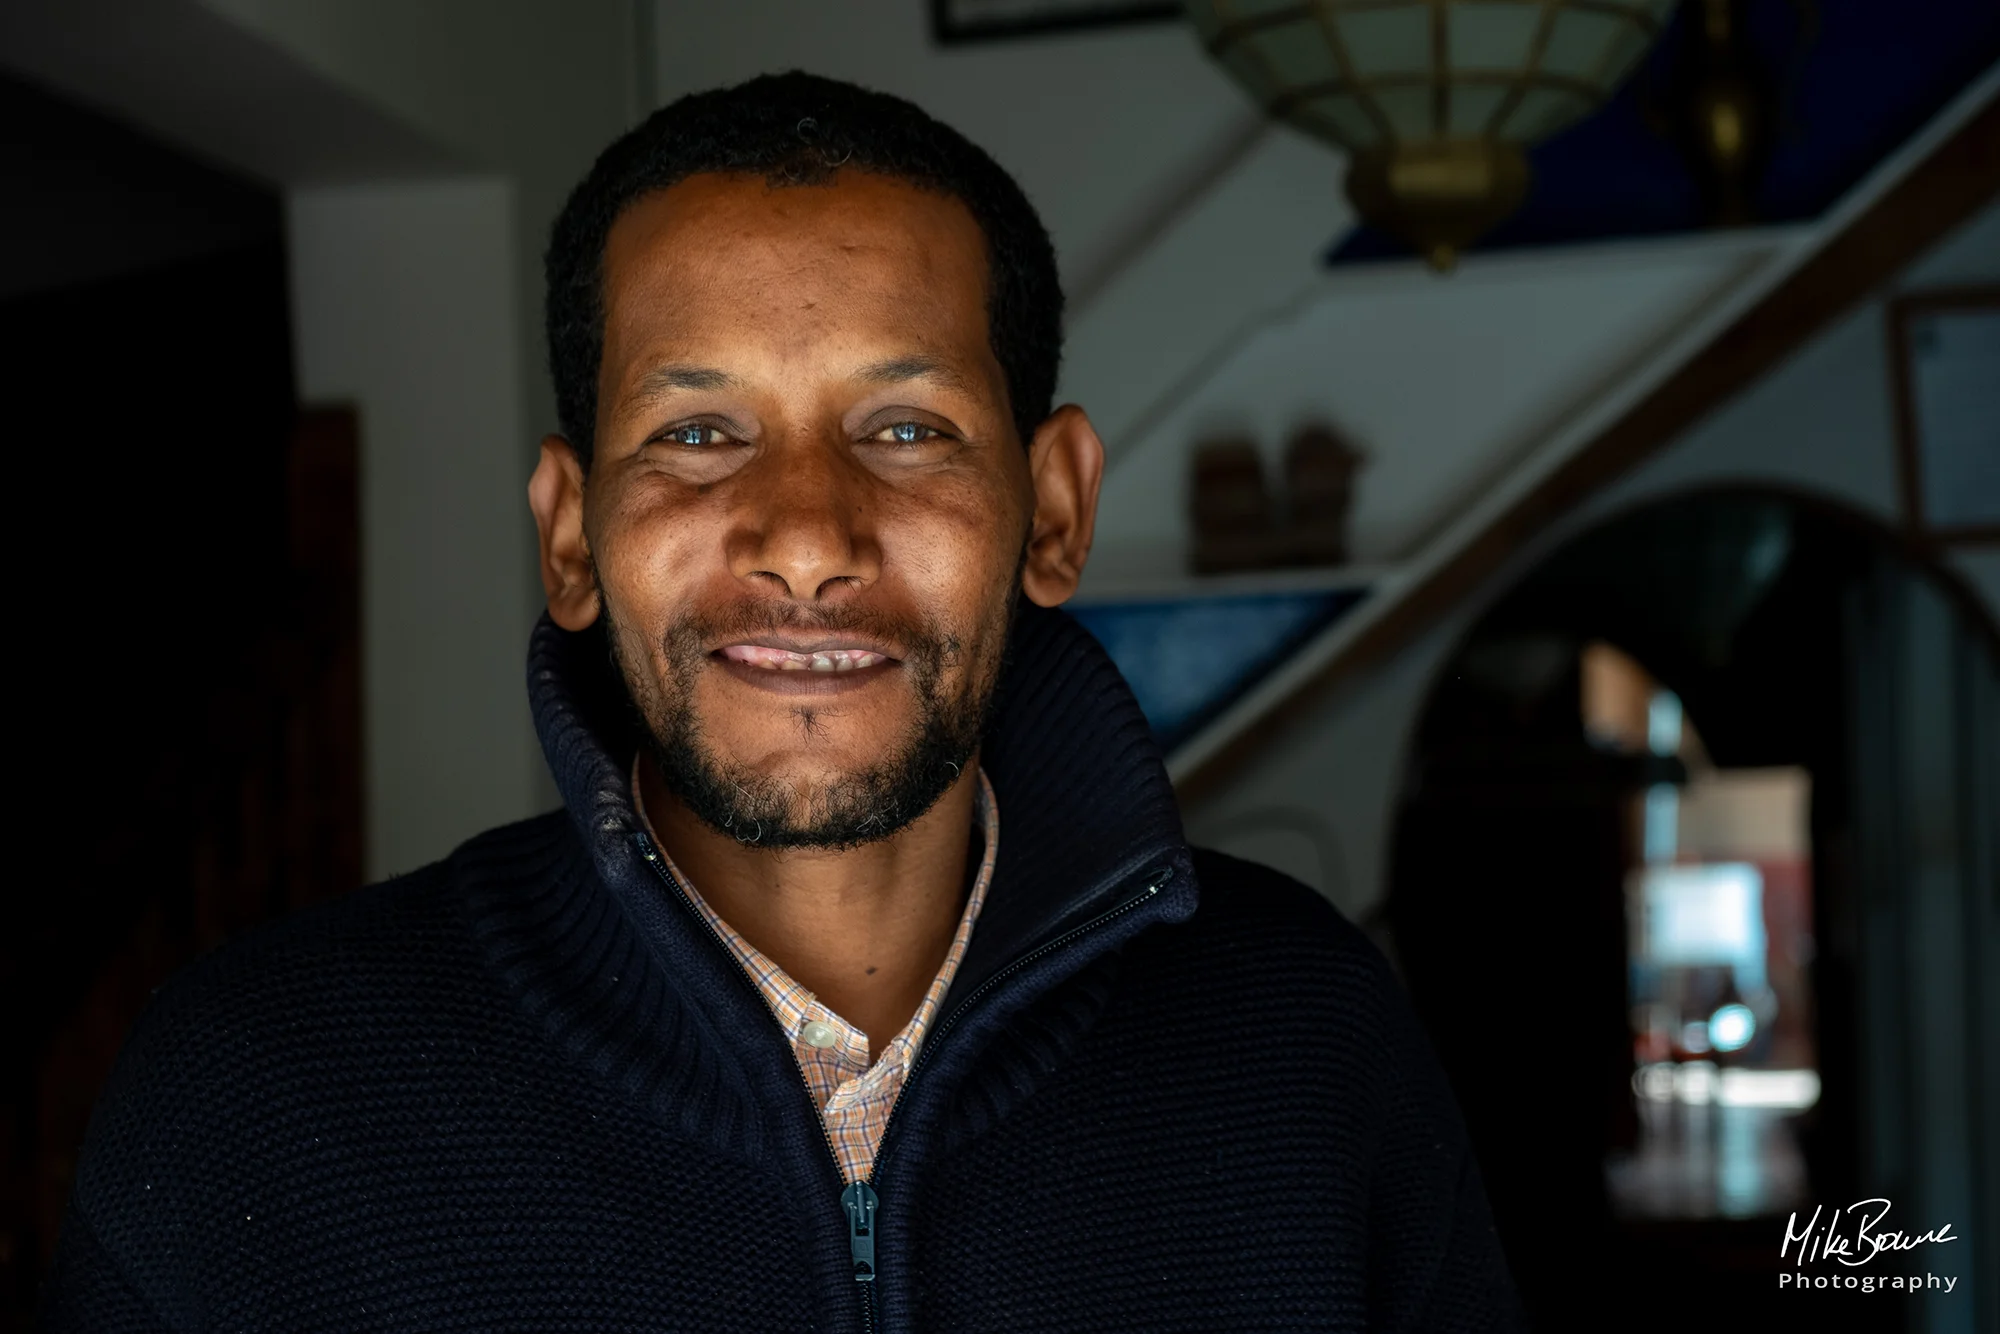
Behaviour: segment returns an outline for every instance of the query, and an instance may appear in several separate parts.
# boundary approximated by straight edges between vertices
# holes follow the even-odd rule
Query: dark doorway
[[[1884,1194],[1910,1228],[1956,1220],[1961,1237],[1991,1229],[1990,1131],[1976,1131],[2000,1035],[1979,1031],[1996,960],[1994,756],[2000,756],[2000,648],[1977,601],[1885,530],[1797,497],[1730,489],[1661,501],[1600,526],[1557,551],[1488,610],[1448,662],[1421,716],[1397,824],[1386,918],[1408,986],[1465,1108],[1504,1244],[1538,1329],[1943,1329],[1992,1305],[1992,1256],[1973,1246],[1923,1257],[1960,1278],[1962,1307],[1940,1323],[1924,1297],[1790,1291],[1801,1269],[1779,1251],[1791,1215]],[[1909,833],[1910,773],[1932,776],[1925,800],[1944,812],[1935,873]],[[1905,1057],[1924,1015],[1951,1015],[1931,1057]],[[1918,1059],[1964,1072],[1924,1095]],[[1932,1169],[1911,1146],[1950,1143]]]
[[[16,563],[16,666],[17,855],[0,911],[0,1328],[23,1327],[55,1241],[88,1114],[127,1029],[154,989],[186,960],[261,920],[356,884],[360,878],[356,455],[353,414],[296,410],[278,199],[31,88],[5,84],[1,163],[11,201],[0,307],[0,367],[9,407]]]

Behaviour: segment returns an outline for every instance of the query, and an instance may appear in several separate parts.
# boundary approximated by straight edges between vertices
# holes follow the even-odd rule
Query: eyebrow
[[[943,360],[921,353],[869,363],[855,372],[854,378],[864,383],[886,385],[922,380],[959,392],[970,393],[974,390],[964,376]],[[681,363],[671,363],[648,370],[634,386],[631,398],[645,399],[677,391],[708,392],[740,387],[742,383],[738,377],[720,369]]]
[[[941,387],[964,393],[975,392],[961,373],[940,359],[920,354],[889,359],[869,364],[856,372],[855,378],[866,383],[887,385],[916,380],[926,380]]]
[[[676,363],[653,368],[645,373],[634,387],[633,396],[641,399],[675,391],[712,391],[736,387],[739,383],[736,377],[719,369]]]

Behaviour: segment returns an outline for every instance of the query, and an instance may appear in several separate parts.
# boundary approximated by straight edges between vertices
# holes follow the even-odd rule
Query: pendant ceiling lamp
[[[1656,39],[1676,0],[1188,0],[1188,11],[1209,52],[1273,115],[1348,152],[1347,193],[1363,219],[1405,240],[1440,270],[1451,268],[1460,250],[1518,207],[1530,183],[1524,148],[1581,118],[1600,105]]]

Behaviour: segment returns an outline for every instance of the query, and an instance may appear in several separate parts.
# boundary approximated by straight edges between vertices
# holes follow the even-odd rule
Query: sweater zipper
[[[845,1187],[839,1200],[848,1221],[851,1259],[860,1302],[864,1330],[872,1334],[875,1328],[873,1286],[876,1272],[875,1241],[876,1214],[879,1207],[879,1197],[872,1187],[872,1179],[854,1182]]]
[[[1013,961],[975,989],[926,1038],[885,1119],[881,1147],[886,1151],[896,1110],[939,1041],[982,997],[1024,968],[1146,903],[1166,884],[1164,875],[1148,884],[1142,892]],[[878,1271],[875,1250],[880,1200],[873,1185],[887,1152],[878,1153],[866,1178],[844,1187],[839,1200],[847,1221],[851,1258],[866,1334],[875,1334],[873,1284]],[[642,857],[701,924],[725,955],[733,956],[727,944],[666,867],[650,840],[642,831],[633,834]],[[838,1176],[845,1176],[829,1130],[795,1054],[792,1063]]]
[[[880,1198],[874,1187],[891,1142],[888,1132],[895,1123],[895,1114],[932,1052],[954,1025],[990,991],[1028,966],[1146,903],[1166,884],[1164,875],[1148,884],[1142,892],[1013,961],[972,991],[926,1038],[885,1119],[880,1148],[865,1179],[846,1188],[841,1201],[849,1219],[851,1252],[861,1295],[864,1328],[871,1334],[875,1330],[873,1284],[877,1270],[874,1247]]]

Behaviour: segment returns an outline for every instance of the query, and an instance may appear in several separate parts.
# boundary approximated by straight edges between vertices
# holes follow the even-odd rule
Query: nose
[[[738,580],[803,601],[841,600],[875,582],[881,571],[881,554],[874,527],[870,476],[842,440],[815,433],[797,435],[769,443],[739,477],[739,502],[729,541],[729,567]]]

